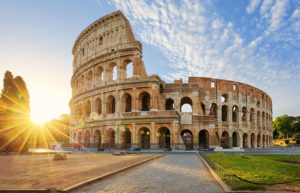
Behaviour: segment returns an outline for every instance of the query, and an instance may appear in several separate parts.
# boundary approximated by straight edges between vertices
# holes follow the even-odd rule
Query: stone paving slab
[[[195,154],[170,154],[152,162],[128,172],[118,174],[115,176],[95,183],[73,191],[77,193],[84,192],[118,192],[122,193],[141,192],[168,192],[177,193],[188,192],[219,193],[223,192],[216,183],[207,169]]]

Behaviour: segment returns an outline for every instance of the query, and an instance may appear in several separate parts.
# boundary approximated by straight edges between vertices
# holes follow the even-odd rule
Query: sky
[[[143,59],[148,74],[157,74],[168,83],[181,78],[186,81],[188,76],[203,76],[238,81],[252,85],[268,93],[273,101],[273,117],[285,114],[294,116],[299,115],[300,103],[300,0],[294,0],[214,0],[196,1],[190,0],[175,1],[111,0],[51,0],[46,1],[34,0],[0,0],[0,90],[3,85],[3,76],[6,70],[11,71],[14,76],[21,75],[25,81],[30,95],[30,102],[32,118],[38,122],[50,120],[64,113],[69,113],[68,104],[71,98],[72,55],[71,51],[74,43],[81,31],[94,21],[114,11],[121,10],[130,21],[136,39],[143,43]]]

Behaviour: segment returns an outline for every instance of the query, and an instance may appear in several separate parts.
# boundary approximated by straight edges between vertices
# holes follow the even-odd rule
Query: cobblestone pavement
[[[116,176],[105,179],[84,187],[73,192],[118,192],[122,193],[143,192],[164,192],[177,193],[189,192],[212,193],[217,193],[222,192],[207,169],[195,154],[171,154],[157,159],[141,167],[136,168],[131,171],[118,174]]]

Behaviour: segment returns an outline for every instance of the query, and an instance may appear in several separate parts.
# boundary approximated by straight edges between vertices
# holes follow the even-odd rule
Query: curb
[[[210,172],[213,177],[214,177],[218,184],[224,192],[228,193],[232,191],[228,188],[228,187],[223,181],[214,171],[207,163],[198,153],[197,155],[199,158],[204,164]]]
[[[129,169],[137,166],[149,161],[165,156],[166,155],[158,155],[158,156],[145,160],[142,161],[122,168],[108,173],[91,179],[81,182],[64,189],[59,191],[60,192],[68,192],[79,188],[92,183],[96,181],[100,180],[113,175],[118,173]]]

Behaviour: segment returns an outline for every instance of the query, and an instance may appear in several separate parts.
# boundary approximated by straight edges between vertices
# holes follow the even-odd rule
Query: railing
[[[211,160],[203,153],[199,153],[199,154],[214,170],[227,184],[231,185],[232,188],[235,189],[238,182],[237,181],[236,175],[225,169],[216,163]]]

